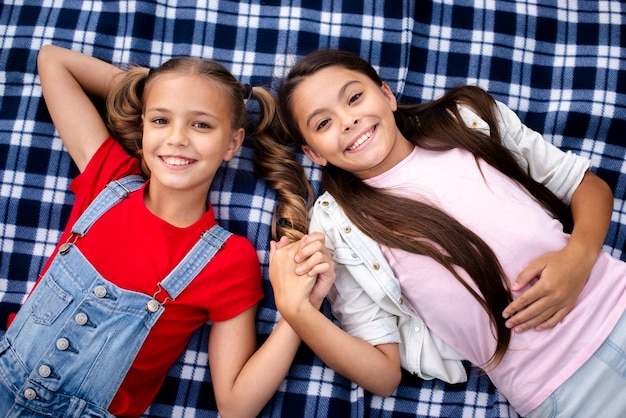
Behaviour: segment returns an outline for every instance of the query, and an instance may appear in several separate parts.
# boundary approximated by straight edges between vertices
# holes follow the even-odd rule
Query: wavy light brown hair
[[[369,186],[353,174],[328,163],[322,170],[322,188],[331,193],[353,223],[379,244],[431,257],[448,270],[474,297],[488,313],[497,345],[492,357],[485,366],[496,366],[501,360],[510,344],[511,330],[506,327],[501,312],[513,299],[501,266],[493,251],[479,236],[439,209],[426,203],[397,196],[385,190]],[[480,88],[466,86],[452,89],[440,99],[421,104],[399,104],[395,116],[397,126],[404,136],[417,146],[430,150],[465,149],[519,183],[551,214],[569,225],[567,208],[557,197],[542,185],[534,181],[518,164],[512,154],[502,143],[499,132],[494,99]],[[277,225],[277,233],[292,236],[306,232],[306,212],[313,198],[308,187],[304,186],[306,179],[295,157],[305,143],[293,114],[293,95],[302,80],[324,68],[338,66],[367,75],[378,87],[384,84],[375,70],[367,61],[351,53],[334,50],[321,50],[309,54],[294,66],[284,81],[279,93],[279,111],[286,134],[278,137],[275,147],[281,154],[274,154],[273,174],[275,178],[272,187],[276,188],[279,198],[276,215],[284,220]],[[490,127],[490,135],[469,128],[465,125],[457,109],[459,102],[470,106]],[[457,266],[465,270],[478,288],[478,293],[457,273]],[[266,171],[262,175],[266,179],[272,175]]]
[[[142,116],[144,112],[145,94],[153,82],[165,74],[200,75],[222,87],[229,103],[231,112],[231,126],[233,130],[246,127],[248,119],[246,108],[246,99],[255,98],[260,105],[261,113],[254,130],[253,135],[263,139],[264,135],[274,132],[270,126],[274,123],[276,112],[276,102],[272,95],[262,87],[250,87],[241,83],[222,65],[214,61],[190,57],[176,57],[167,61],[157,68],[150,69],[138,66],[133,66],[121,76],[120,80],[114,87],[107,97],[106,103],[107,117],[107,124],[112,136],[122,145],[129,154],[139,159],[144,177],[149,178],[150,172],[143,159],[142,152],[142,139],[143,125]]]

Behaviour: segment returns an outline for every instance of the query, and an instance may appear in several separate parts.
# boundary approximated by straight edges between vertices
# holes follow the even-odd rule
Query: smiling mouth
[[[163,156],[160,158],[167,164],[173,166],[183,166],[192,164],[195,161],[193,160],[179,157]]]
[[[351,146],[346,149],[350,151],[354,150],[358,148],[369,139],[376,129],[376,127],[375,126],[372,130],[364,134],[354,142]]]

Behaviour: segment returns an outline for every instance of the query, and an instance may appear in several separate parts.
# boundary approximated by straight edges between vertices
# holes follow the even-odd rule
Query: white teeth
[[[175,157],[163,157],[164,162],[170,165],[179,166],[181,166],[191,164],[191,160],[184,159]]]
[[[371,131],[361,136],[350,148],[349,146],[349,150],[353,150],[357,148],[362,144],[372,135],[373,131]]]

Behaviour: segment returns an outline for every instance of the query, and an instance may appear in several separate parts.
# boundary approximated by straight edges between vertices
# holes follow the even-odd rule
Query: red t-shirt
[[[165,379],[168,370],[185,348],[193,331],[208,321],[223,321],[234,317],[257,303],[262,297],[260,265],[254,247],[247,239],[233,235],[192,283],[173,301],[166,301],[164,312],[151,331],[109,408],[110,412],[117,416],[140,416],[150,404]],[[76,244],[91,263],[103,276],[121,288],[153,295],[157,289],[157,282],[165,278],[197,241],[202,233],[217,223],[210,205],[204,216],[193,225],[183,228],[175,227],[152,214],[146,207],[143,200],[144,187],[132,194],[102,216]],[[83,172],[72,182],[71,188],[76,198],[67,226],[59,243],[67,241],[71,226],[109,181],[131,174],[140,174],[138,162],[129,156],[118,143],[109,138],[99,149]]]

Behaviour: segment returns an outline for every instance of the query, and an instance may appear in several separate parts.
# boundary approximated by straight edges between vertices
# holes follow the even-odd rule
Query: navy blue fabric
[[[626,221],[626,171],[624,167],[626,120],[626,5],[619,1],[447,1],[370,0],[362,2],[326,0],[186,1],[88,1],[44,2],[8,0],[0,3],[0,326],[9,313],[19,309],[60,235],[73,199],[67,185],[77,173],[49,119],[37,77],[36,58],[40,46],[50,43],[74,49],[122,66],[133,63],[154,67],[174,55],[191,55],[217,59],[242,81],[276,90],[280,79],[298,58],[317,47],[350,49],[372,62],[402,101],[422,101],[440,96],[447,88],[461,84],[478,84],[515,110],[526,124],[543,133],[548,141],[592,159],[593,170],[610,184],[615,193],[615,208],[605,248],[616,257],[625,259]],[[266,417],[329,417],[516,416],[488,380],[469,364],[470,381],[462,385],[446,385],[439,381],[423,381],[406,373],[396,394],[387,398],[373,396],[332,371],[303,345],[282,387],[260,415]],[[253,176],[249,138],[237,158],[221,169],[209,195],[221,225],[250,239],[256,247],[264,270],[265,298],[260,305],[257,328],[260,342],[267,336],[278,319],[266,271],[274,193]],[[207,362],[208,325],[196,333],[172,370],[146,417],[217,417]],[[317,186],[320,173],[306,162],[311,179]]]

